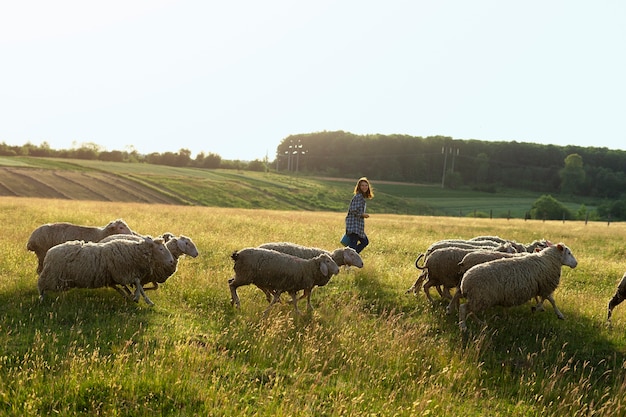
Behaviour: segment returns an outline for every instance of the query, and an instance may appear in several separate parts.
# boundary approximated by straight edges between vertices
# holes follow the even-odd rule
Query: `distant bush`
[[[572,219],[572,212],[550,195],[543,195],[534,202],[530,212],[530,217],[534,219],[545,220],[567,220]]]

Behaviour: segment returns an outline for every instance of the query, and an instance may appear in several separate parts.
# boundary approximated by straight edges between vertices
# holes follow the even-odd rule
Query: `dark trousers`
[[[361,237],[354,233],[351,233],[348,235],[350,239],[350,243],[348,246],[352,248],[358,253],[360,253],[369,243],[367,236],[363,237]]]

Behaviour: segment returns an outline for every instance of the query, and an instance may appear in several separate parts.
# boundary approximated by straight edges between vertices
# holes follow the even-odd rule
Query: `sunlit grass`
[[[612,329],[606,326],[606,305],[624,271],[626,224],[548,222],[383,215],[374,215],[366,222],[371,245],[362,253],[366,267],[342,272],[312,294],[313,312],[297,316],[287,301],[273,307],[265,318],[262,313],[267,305],[262,292],[252,286],[240,287],[241,310],[231,307],[227,281],[232,275],[231,251],[270,241],[290,241],[334,250],[343,232],[343,213],[233,209],[5,198],[0,201],[0,218],[6,226],[0,242],[0,415],[302,415],[500,416],[625,415],[626,306],[616,307]],[[423,295],[405,294],[418,275],[413,261],[433,240],[481,234],[497,235],[525,243],[541,238],[566,242],[580,262],[576,269],[565,268],[555,299],[567,320],[559,321],[548,304],[544,313],[531,313],[530,304],[509,309],[493,308],[481,316],[489,325],[484,329],[476,322],[470,322],[467,337],[459,333],[456,317],[445,315],[445,303],[437,298],[432,306]],[[31,231],[44,222],[61,221],[100,225],[121,217],[138,233],[157,235],[167,231],[192,237],[200,252],[199,258],[181,258],[177,273],[157,291],[149,294],[156,306],[126,302],[113,289],[79,290],[51,294],[40,304],[36,288],[35,256],[24,248]]]

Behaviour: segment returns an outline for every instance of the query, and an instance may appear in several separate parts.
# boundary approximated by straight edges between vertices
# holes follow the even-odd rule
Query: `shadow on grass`
[[[14,290],[0,293],[0,327],[7,338],[4,342],[6,351],[17,357],[21,357],[38,344],[45,344],[48,355],[57,354],[70,345],[93,350],[97,349],[102,353],[112,353],[123,349],[126,344],[137,342],[149,324],[152,307],[148,307],[141,299],[139,303],[124,299],[114,289],[75,289],[65,292],[49,292],[41,302],[36,287],[24,288],[20,286]]]
[[[565,407],[575,407],[576,397],[589,404],[601,404],[608,393],[618,396],[622,394],[622,382],[626,376],[624,368],[626,353],[618,348],[611,340],[611,331],[604,321],[567,311],[566,305],[561,306],[567,319],[560,321],[547,301],[543,312],[531,312],[531,303],[511,308],[494,307],[478,315],[486,323],[485,327],[476,320],[468,320],[468,332],[461,332],[458,326],[458,313],[446,314],[447,301],[433,293],[434,303],[430,303],[421,291],[416,295],[395,291],[384,285],[373,276],[364,274],[355,278],[355,286],[368,312],[375,314],[392,311],[405,314],[408,321],[425,314],[430,327],[429,334],[436,334],[452,355],[460,357],[465,365],[481,370],[480,384],[506,401],[519,394],[520,401],[535,396],[549,409],[560,404]],[[521,380],[527,385],[520,388]]]

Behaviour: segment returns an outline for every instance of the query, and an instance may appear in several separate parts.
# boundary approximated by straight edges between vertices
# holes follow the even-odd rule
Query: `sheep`
[[[473,266],[498,259],[523,256],[527,255],[529,252],[513,253],[484,250],[476,250],[465,255],[459,264],[459,273],[461,277]],[[456,291],[446,310],[447,314],[451,313],[453,307],[458,310],[458,305],[461,294],[460,287],[460,280],[459,282],[459,286],[456,287]],[[537,306],[541,305],[539,299],[537,299]]]
[[[608,305],[607,323],[610,324],[611,321],[612,311],[614,308],[626,299],[626,272],[619,283],[615,293],[609,302]]]
[[[158,289],[159,283],[163,283],[172,275],[176,272],[179,257],[183,255],[188,255],[194,258],[198,256],[198,251],[194,243],[190,238],[183,235],[177,237],[171,233],[167,232],[159,236],[164,240],[165,245],[172,255],[174,259],[174,265],[173,269],[168,266],[162,265],[158,268],[149,276],[144,277],[141,282],[144,290],[154,290]],[[118,239],[122,239],[134,241],[140,241],[143,237],[138,235],[118,234],[106,237],[100,241],[102,243]],[[130,292],[127,286],[121,288],[126,291],[127,296]],[[149,288],[144,286],[149,283],[153,283]]]
[[[274,293],[274,297],[264,313],[266,314],[275,302],[279,302],[281,292],[288,292],[291,296],[296,313],[300,313],[297,304],[297,292],[303,289],[307,300],[307,310],[312,310],[310,299],[311,292],[314,287],[326,285],[332,276],[339,273],[339,267],[328,254],[321,254],[311,259],[305,259],[273,250],[262,248],[246,248],[233,252],[231,256],[234,262],[235,276],[228,281],[231,294],[231,304],[240,307],[240,300],[237,293],[237,288],[243,285],[254,284],[258,287],[268,289]]]
[[[487,242],[494,242],[502,244],[508,242],[509,242],[516,248],[517,252],[534,252],[537,248],[541,249],[546,247],[550,243],[545,240],[536,240],[529,244],[525,245],[519,244],[513,241],[509,241],[504,239],[497,236],[477,236],[469,240],[482,243]]]
[[[468,240],[473,241],[490,241],[500,243],[504,243],[507,241],[506,240],[498,236],[484,235],[478,235]]]
[[[87,242],[76,240],[65,242],[49,249],[44,259],[43,267],[38,280],[38,290],[42,302],[46,291],[63,291],[73,288],[95,288],[134,284],[136,288],[134,300],[138,302],[141,295],[149,306],[155,305],[146,295],[141,284],[142,279],[153,274],[155,270],[162,266],[172,269],[174,265],[174,259],[161,238],[153,239],[148,236],[139,241],[134,241],[118,239],[105,243],[93,242]]]
[[[50,248],[61,243],[72,240],[81,240],[87,242],[97,242],[108,236],[115,234],[134,234],[123,219],[117,219],[102,227],[83,226],[65,222],[44,224],[36,228],[31,234],[27,243],[27,250],[35,252],[38,259],[37,274],[41,272],[45,255]]]
[[[338,248],[331,252],[321,249],[313,247],[308,247],[288,242],[273,242],[260,245],[260,248],[270,249],[285,253],[305,259],[310,259],[323,253],[330,255],[334,262],[339,266],[354,266],[359,268],[363,268],[363,261],[359,254],[353,249],[349,247],[344,247]],[[269,290],[265,288],[261,288],[266,295],[268,302],[271,302],[274,294]]]
[[[344,247],[338,248],[331,252],[317,248],[304,246],[288,242],[272,242],[259,245],[260,248],[270,249],[300,257],[306,259],[310,259],[324,253],[329,254],[335,263],[339,266],[345,265],[350,266],[354,266],[359,268],[363,268],[363,262],[361,257],[355,250],[349,247]]]
[[[558,309],[552,295],[560,282],[561,268],[564,264],[574,269],[578,262],[569,248],[561,243],[537,252],[531,253],[525,256],[499,259],[473,266],[463,275],[460,286],[461,295],[467,301],[459,306],[459,326],[462,331],[467,330],[466,317],[497,305],[506,307],[520,305],[537,296],[541,297],[541,304],[547,299],[551,303],[556,314],[559,319],[564,319],[563,315]]]
[[[428,281],[423,286],[424,291],[428,299],[432,302],[434,302],[429,292],[429,288],[433,286],[438,290],[439,294],[448,298],[452,298],[449,292],[450,288],[457,287],[462,276],[459,271],[459,264],[466,254],[479,250],[491,250],[499,252],[511,252],[513,250],[509,244],[504,244],[491,249],[487,249],[479,247],[463,246],[459,247],[455,246],[444,247],[434,250],[426,259],[423,266],[419,266],[419,261],[425,254],[421,254],[415,261],[415,267],[423,271],[413,285],[405,292],[409,293],[412,292],[416,293],[424,280],[428,277]],[[443,285],[443,291],[438,287]]]

